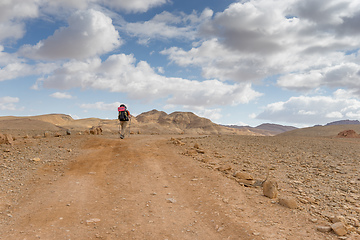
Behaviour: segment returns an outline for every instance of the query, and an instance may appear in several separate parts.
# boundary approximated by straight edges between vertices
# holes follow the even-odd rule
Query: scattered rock
[[[93,126],[94,127],[90,128],[89,132],[91,133],[89,134],[96,135],[101,135],[103,131],[101,127],[97,126],[99,127]]]
[[[8,144],[12,145],[14,140],[13,141],[13,137],[9,134],[1,134],[0,132],[0,144]]]
[[[205,151],[201,149],[196,149],[197,152],[201,154],[205,154]]]
[[[192,156],[197,155],[198,152],[194,149],[189,149],[191,150],[187,150],[186,153],[187,156]]]
[[[339,236],[343,236],[347,234],[347,230],[345,226],[342,222],[337,222],[333,224],[332,223],[331,227],[334,232]]]
[[[330,219],[332,222],[332,223],[343,222],[341,223],[346,224],[346,220],[344,216],[331,216]]]
[[[252,180],[254,179],[252,175],[249,173],[242,171],[238,171],[236,172],[232,175],[236,178],[246,180]]]
[[[101,221],[99,218],[93,218],[85,221],[87,222],[85,223],[89,224],[93,223],[97,223]]]
[[[50,137],[51,135],[52,134],[48,131],[45,131],[44,133],[44,137]]]
[[[272,180],[268,180],[264,182],[263,187],[263,194],[271,199],[277,198],[278,194],[278,185],[276,181]]]
[[[330,232],[332,230],[331,226],[317,226],[317,230],[320,232],[327,233],[325,232]]]
[[[54,134],[54,137],[61,137],[63,135],[61,133],[57,132]]]
[[[296,209],[298,206],[296,199],[292,197],[287,197],[285,198],[283,197],[279,199],[279,204],[285,207],[292,209]]]
[[[186,144],[182,142],[178,139],[172,138],[169,140],[171,140],[173,144],[182,146]]]
[[[226,173],[232,170],[232,167],[231,166],[226,164],[226,165],[219,166],[217,169],[222,172],[225,172]]]
[[[348,223],[355,227],[360,227],[360,223],[359,220],[353,217],[350,217],[349,220],[350,223]]]
[[[31,159],[31,161],[38,162],[42,160],[38,157],[34,157],[36,158]]]
[[[255,185],[254,184],[257,182],[254,180],[238,179],[236,179],[237,182],[245,186],[251,187]]]
[[[176,200],[173,198],[170,198],[166,199],[168,203],[176,203]]]

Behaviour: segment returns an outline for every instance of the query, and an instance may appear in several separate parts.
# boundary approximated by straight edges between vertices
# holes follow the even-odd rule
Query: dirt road
[[[221,172],[208,169],[191,157],[180,154],[179,148],[170,142],[168,136],[135,136],[122,140],[113,135],[109,137],[88,137],[82,144],[81,154],[65,165],[59,174],[56,166],[37,169],[36,175],[29,179],[24,190],[16,205],[11,206],[11,212],[6,223],[1,226],[0,239],[157,239],[256,239],[336,239],[331,235],[317,232],[313,223],[309,223],[309,216],[303,212],[286,208],[263,196],[261,188],[247,188],[224,176]]]

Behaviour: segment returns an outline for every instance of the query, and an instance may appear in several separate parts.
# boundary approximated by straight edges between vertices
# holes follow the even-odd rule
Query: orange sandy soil
[[[352,214],[359,220],[359,194],[356,189],[359,185],[358,141],[345,142],[341,139],[314,140],[291,143],[298,145],[292,151],[289,140],[272,137],[231,136],[189,137],[182,136],[177,142],[169,136],[143,135],[133,135],[121,141],[115,133],[99,136],[70,136],[39,138],[18,138],[13,145],[0,145],[1,162],[0,223],[0,239],[152,239],[156,240],[175,239],[264,239],[269,240],[287,239],[291,240],[338,239],[334,232],[319,232],[316,227],[330,225],[325,213],[348,217]],[[324,184],[325,191],[335,191],[338,196],[321,197],[321,189],[309,185],[303,174],[306,168],[300,164],[316,164],[307,159],[324,159],[337,170],[349,173],[346,179],[353,182],[347,183],[354,191],[349,188],[347,193],[334,189],[325,189],[333,183],[325,181],[330,173],[326,172],[323,180],[317,180],[317,184]],[[270,176],[278,180],[280,196],[286,194],[301,200],[297,209],[291,209],[280,205],[277,200],[265,197],[261,187],[246,187],[231,177],[233,170],[247,171],[260,179],[264,178],[265,166],[270,166]],[[347,239],[360,239],[359,235],[355,228],[346,235]],[[313,141],[322,142],[318,150],[311,149]],[[341,193],[348,194],[354,201],[347,202]],[[348,165],[337,165],[336,160],[349,161]],[[203,150],[198,153],[193,148],[195,142]],[[231,166],[222,172],[220,167],[226,164]],[[349,209],[342,210],[341,204],[347,204]],[[349,148],[339,153],[344,145]],[[309,179],[313,172],[307,170]],[[340,148],[332,153],[334,146]],[[320,160],[318,168],[324,167]],[[335,180],[337,173],[331,172]],[[305,201],[306,197],[315,201]]]

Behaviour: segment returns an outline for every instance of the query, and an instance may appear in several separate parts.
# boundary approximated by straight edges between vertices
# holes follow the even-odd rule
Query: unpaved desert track
[[[232,179],[227,178],[219,171],[215,171],[206,167],[191,157],[180,154],[180,148],[171,143],[170,136],[145,136],[137,135],[121,140],[114,135],[108,136],[91,136],[82,138],[82,154],[68,162],[62,169],[60,174],[54,172],[57,167],[45,166],[37,171],[35,176],[29,179],[21,196],[11,208],[11,216],[0,230],[0,239],[112,239],[222,239],[265,239],[269,240],[282,239],[300,240],[323,239],[336,239],[335,235],[323,234],[316,231],[313,223],[309,223],[309,216],[304,212],[288,209],[278,205],[274,201],[263,196],[260,188],[245,188]]]
[[[174,148],[170,146],[167,140],[161,137],[134,137],[124,140],[99,138],[92,138],[85,143],[86,154],[81,155],[70,165],[66,169],[62,176],[52,182],[48,177],[50,172],[43,170],[44,180],[39,179],[13,209],[11,221],[2,230],[1,239],[262,239],[254,235],[248,224],[227,214],[229,210],[222,198],[218,198],[219,192],[229,190],[237,193],[237,200],[242,201],[241,189],[228,179],[218,176],[209,176],[209,171],[201,168],[193,161],[176,153]]]

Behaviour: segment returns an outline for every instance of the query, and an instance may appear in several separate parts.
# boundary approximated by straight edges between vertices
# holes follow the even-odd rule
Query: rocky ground
[[[175,136],[133,135],[121,141],[116,134],[93,135],[66,135],[17,133],[15,142],[0,145],[0,239],[290,239],[360,239],[360,196],[359,139],[339,138],[272,137],[216,135],[208,136]],[[264,196],[262,181],[266,178],[273,183],[274,196]]]
[[[266,137],[242,136],[212,136],[199,138],[185,138],[180,140],[184,149],[184,154],[191,156],[196,160],[203,163],[202,167],[222,172],[224,176],[231,178],[246,186],[252,184],[237,178],[234,173],[241,172],[250,174],[252,179],[265,179],[268,171],[271,178],[277,182],[279,193],[276,203],[283,198],[296,200],[296,211],[308,214],[310,223],[320,231],[330,231],[329,226],[339,220],[345,224],[348,233],[355,239],[360,239],[360,172],[359,161],[360,151],[358,139],[344,138]],[[348,236],[343,238],[347,240]]]

